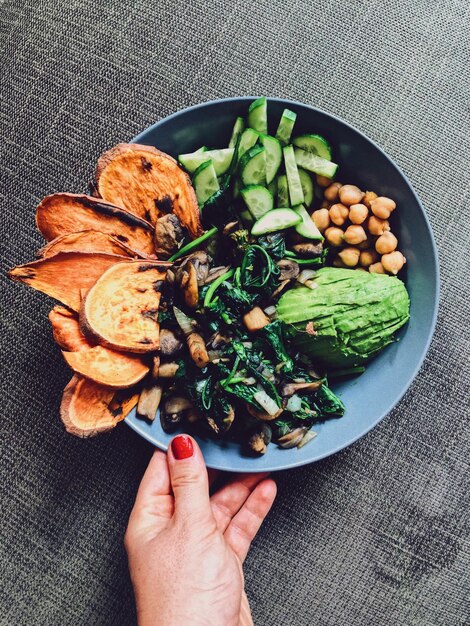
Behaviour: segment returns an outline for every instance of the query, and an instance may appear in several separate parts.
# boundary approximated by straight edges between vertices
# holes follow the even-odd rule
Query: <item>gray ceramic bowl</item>
[[[335,161],[339,163],[338,177],[342,182],[355,183],[363,189],[370,189],[395,200],[398,207],[393,215],[392,226],[399,239],[399,245],[408,260],[404,277],[411,301],[411,319],[398,335],[398,341],[389,346],[370,363],[361,377],[334,385],[334,389],[346,404],[346,415],[314,426],[318,436],[302,449],[282,450],[271,443],[266,454],[259,458],[244,456],[239,445],[207,439],[199,439],[208,467],[231,471],[248,472],[281,470],[307,464],[326,457],[346,447],[367,433],[393,409],[413,381],[426,355],[433,333],[437,316],[439,283],[437,252],[429,223],[420,201],[403,173],[377,145],[342,120],[306,105],[281,99],[268,99],[269,129],[274,130],[285,106],[298,114],[294,133],[310,132],[324,135],[332,146]],[[245,116],[249,104],[254,98],[245,97],[207,102],[178,112],[154,124],[133,140],[138,143],[153,145],[172,155],[193,151],[202,145],[221,147],[227,146],[234,120],[237,115]],[[137,418],[134,411],[127,418],[128,425],[155,446],[166,450],[171,437],[162,430],[158,418],[151,424]]]

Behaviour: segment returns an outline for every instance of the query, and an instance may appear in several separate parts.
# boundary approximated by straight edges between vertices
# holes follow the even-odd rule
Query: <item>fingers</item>
[[[166,454],[160,450],[156,449],[152,456],[142,479],[137,493],[135,506],[143,504],[156,496],[166,495],[170,494],[170,480]]]
[[[213,511],[219,529],[223,534],[234,516],[239,510],[245,502],[255,487],[259,483],[267,477],[269,473],[255,473],[251,474],[241,474],[236,477],[211,496],[211,503]]]
[[[201,451],[195,440],[187,435],[179,435],[173,439],[168,450],[168,464],[170,475],[170,479],[175,501],[175,517],[183,520],[188,517],[213,518],[210,506],[208,476],[207,471]]]
[[[267,479],[258,484],[248,498],[240,510],[233,518],[225,532],[225,539],[242,562],[244,561],[252,541],[269,511],[274,501],[277,490],[276,485],[273,480]]]

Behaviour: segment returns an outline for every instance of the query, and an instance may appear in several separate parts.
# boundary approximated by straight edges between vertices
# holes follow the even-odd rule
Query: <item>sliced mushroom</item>
[[[181,283],[181,287],[183,291],[184,299],[187,306],[192,309],[197,307],[199,297],[198,288],[197,271],[192,263],[186,263],[186,269],[183,273]]]
[[[284,398],[292,395],[300,391],[308,392],[313,391],[317,389],[321,386],[322,382],[321,380],[310,382],[300,382],[298,383],[292,382],[284,384],[281,388],[281,394]]]
[[[161,385],[157,384],[145,388],[141,391],[137,407],[137,414],[151,421],[155,419],[157,410],[158,410],[162,396],[163,388]]]
[[[186,264],[191,263],[194,267],[196,271],[198,287],[205,284],[209,271],[209,266],[210,258],[206,251],[201,250],[193,253],[187,259]]]
[[[204,284],[208,284],[212,282],[224,274],[228,271],[230,266],[219,266],[221,267],[212,268],[209,272],[205,280]]]
[[[173,331],[168,329],[162,328],[160,331],[160,352],[162,356],[169,357],[175,356],[177,354],[182,350],[183,346],[183,342]]]
[[[301,440],[297,445],[297,448],[300,449],[312,440],[317,436],[317,432],[310,430],[308,430]]]
[[[267,424],[263,423],[261,424],[257,424],[251,432],[248,441],[248,447],[254,452],[259,454],[263,454],[267,451],[267,446],[270,442],[272,438],[272,428]]]
[[[165,363],[160,363],[158,371],[158,378],[174,378],[179,368],[179,364],[175,362],[167,362]]]
[[[284,407],[279,408],[273,415],[271,415],[265,411],[261,411],[257,409],[251,404],[247,403],[246,406],[248,411],[252,416],[264,421],[270,421],[274,420],[284,411]]]
[[[285,435],[281,437],[277,440],[278,445],[283,448],[286,449],[294,448],[300,444],[308,430],[306,427],[298,427],[293,430]]]
[[[225,345],[230,342],[230,337],[222,334],[219,332],[217,332],[212,335],[207,344],[207,347],[214,350]]]
[[[287,280],[283,280],[271,295],[271,298],[275,298],[282,293],[283,290],[289,285],[291,281],[290,279],[285,279]]]
[[[309,258],[318,256],[322,253],[323,249],[323,242],[317,243],[313,243],[309,242],[307,243],[300,243],[293,245],[293,249],[300,257]]]
[[[177,216],[172,213],[161,216],[156,222],[154,238],[156,254],[161,259],[167,259],[178,250],[181,246],[185,235],[185,231],[182,226]]]
[[[295,279],[298,275],[300,270],[298,263],[290,259],[282,259],[276,263],[280,269],[280,275],[279,277],[281,281]]]
[[[160,416],[162,428],[167,432],[170,433],[174,431],[180,423],[185,412],[192,408],[192,404],[187,398],[180,396],[171,396],[163,403],[163,409]]]
[[[223,233],[224,235],[228,235],[237,230],[240,228],[240,222],[238,220],[230,222],[224,226]]]

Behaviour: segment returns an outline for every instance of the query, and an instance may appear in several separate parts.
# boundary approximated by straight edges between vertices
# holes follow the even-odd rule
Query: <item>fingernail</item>
[[[173,440],[171,444],[172,451],[174,456],[176,460],[180,460],[188,458],[193,455],[193,446],[191,438],[186,435],[177,435]]]

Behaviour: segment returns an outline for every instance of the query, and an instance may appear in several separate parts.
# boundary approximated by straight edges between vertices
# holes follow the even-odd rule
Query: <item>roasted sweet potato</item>
[[[83,231],[81,232],[71,233],[60,236],[54,239],[38,251],[38,256],[45,258],[64,251],[83,252],[98,252],[128,256],[134,258],[142,258],[142,255],[136,252],[129,247],[110,235],[95,231]]]
[[[50,312],[48,316],[52,326],[54,339],[61,349],[70,352],[77,352],[81,350],[86,350],[92,348],[95,344],[86,340],[80,330],[77,314],[67,308],[60,306],[55,306]]]
[[[96,185],[98,192],[103,199],[125,208],[132,213],[154,224],[159,217],[167,213],[174,213],[193,238],[200,236],[203,231],[200,221],[200,214],[195,194],[189,178],[173,158],[151,146],[135,144],[119,144],[100,157],[96,172]]]
[[[90,437],[112,429],[118,422],[122,421],[129,412],[138,403],[139,393],[120,392],[98,385],[93,382],[74,375],[64,390],[60,410],[60,415],[67,431],[72,434],[81,437]]]
[[[80,326],[84,335],[95,339],[102,345],[121,351],[143,353],[157,350],[159,346],[159,333],[158,312],[162,287],[168,264],[156,261],[128,261],[109,268],[97,281],[84,298],[80,312]]]
[[[81,290],[87,292],[90,288],[105,271],[117,263],[134,261],[126,257],[116,255],[100,253],[68,252],[61,252],[55,255],[10,269],[9,275],[12,279],[26,284],[58,300],[73,310],[79,311],[81,302]]]
[[[38,206],[36,212],[36,224],[43,236],[49,241],[53,240],[63,235],[91,230],[110,235],[114,237],[133,250],[143,255],[149,255],[154,253],[153,233],[153,226],[133,213],[103,200],[84,195],[65,193],[58,193],[44,197]]]
[[[144,378],[149,370],[149,366],[145,364],[143,360],[137,356],[118,352],[100,345],[74,352],[69,352],[63,351],[63,355],[67,363],[76,373],[93,381],[99,384],[114,388],[127,388],[131,387]]]

